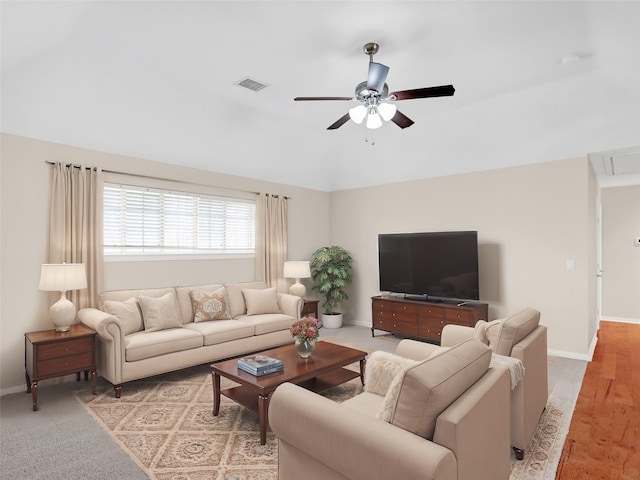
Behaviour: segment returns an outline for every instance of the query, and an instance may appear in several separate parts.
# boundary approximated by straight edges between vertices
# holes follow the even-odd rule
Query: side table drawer
[[[85,338],[75,339],[40,345],[38,348],[38,356],[41,361],[61,357],[83,353],[92,351],[94,339],[93,337],[87,337]]]
[[[63,375],[66,373],[74,373],[83,370],[87,370],[93,367],[93,355],[91,351],[87,351],[76,355],[55,358],[39,362],[37,366],[37,376],[40,378],[51,376],[58,376]]]

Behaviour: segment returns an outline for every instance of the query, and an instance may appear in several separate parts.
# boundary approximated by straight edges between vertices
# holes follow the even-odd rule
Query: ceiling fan
[[[379,45],[375,43],[366,43],[363,48],[364,53],[369,56],[369,67],[367,80],[358,84],[355,89],[355,97],[295,97],[293,101],[358,101],[359,105],[350,109],[347,113],[326,129],[331,130],[339,128],[350,119],[360,125],[366,118],[365,126],[370,129],[375,129],[381,127],[384,121],[391,121],[403,129],[413,125],[414,121],[398,111],[393,101],[445,96],[452,96],[455,90],[452,85],[447,85],[389,92],[386,78],[390,68],[380,63],[373,62],[373,56],[379,51]]]

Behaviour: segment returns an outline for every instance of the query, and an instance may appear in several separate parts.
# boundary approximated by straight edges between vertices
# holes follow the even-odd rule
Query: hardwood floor
[[[556,480],[640,480],[640,325],[624,323],[601,322],[593,360],[588,364],[556,475]]]

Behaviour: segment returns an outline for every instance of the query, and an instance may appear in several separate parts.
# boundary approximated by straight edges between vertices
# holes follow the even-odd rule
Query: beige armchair
[[[541,312],[528,308],[505,319],[487,323],[479,322],[475,328],[452,325],[446,325],[442,333],[441,347],[450,347],[473,337],[489,345],[496,354],[520,359],[524,367],[524,377],[510,393],[510,431],[511,445],[518,460],[523,460],[524,452],[532,437],[548,398],[547,353],[547,328],[539,323]],[[403,356],[411,356],[406,351]]]
[[[377,353],[393,356],[385,352],[374,352],[367,363],[364,392],[340,404],[286,382],[275,391],[270,401],[269,420],[272,429],[278,437],[278,480],[393,480],[507,480],[510,473],[509,442],[509,374],[504,368],[489,368],[491,353],[490,348],[473,339],[423,361],[395,361]],[[429,344],[423,344],[422,358],[428,357],[433,350]],[[389,379],[385,394],[379,391],[385,383],[385,378]],[[420,350],[419,346],[411,346],[414,351]]]

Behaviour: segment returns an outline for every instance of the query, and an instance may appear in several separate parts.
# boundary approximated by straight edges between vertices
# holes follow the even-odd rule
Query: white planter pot
[[[322,326],[326,328],[340,328],[342,325],[342,313],[337,313],[335,314],[321,314],[320,316]]]

